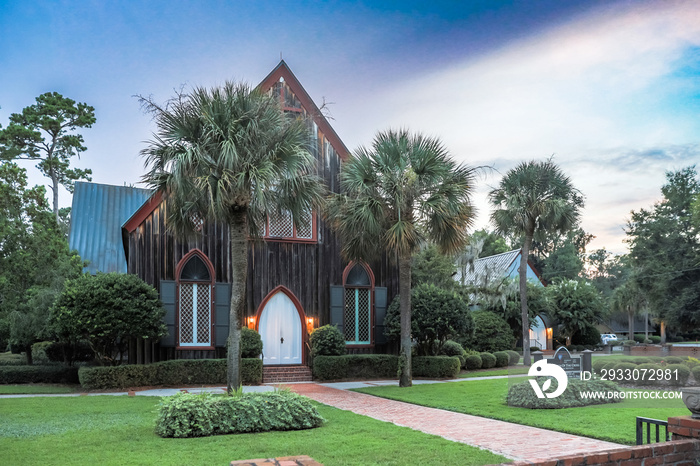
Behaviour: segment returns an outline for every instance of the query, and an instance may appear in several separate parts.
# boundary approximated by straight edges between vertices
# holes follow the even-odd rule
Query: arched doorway
[[[278,287],[270,293],[261,305],[256,321],[258,330],[263,343],[263,365],[298,365],[303,363],[303,345],[305,333],[302,323],[303,311],[296,297],[284,287]]]

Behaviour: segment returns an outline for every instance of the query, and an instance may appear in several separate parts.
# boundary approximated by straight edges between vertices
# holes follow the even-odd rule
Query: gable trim
[[[302,105],[307,111],[319,128],[338,154],[342,161],[346,161],[349,156],[349,151],[345,145],[323,115],[304,88],[283,59],[258,86],[258,88],[266,90],[270,89],[281,77],[286,83],[297,97]]]
[[[151,196],[148,201],[143,204],[121,227],[131,234],[161,203],[165,197],[163,191],[158,191]]]

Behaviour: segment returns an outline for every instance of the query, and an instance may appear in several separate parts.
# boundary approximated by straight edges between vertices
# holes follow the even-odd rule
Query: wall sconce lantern
[[[314,329],[314,320],[316,320],[312,317],[307,317],[306,322],[307,329],[307,333],[310,334]]]
[[[247,318],[247,325],[249,329],[255,330],[255,317],[251,316]]]

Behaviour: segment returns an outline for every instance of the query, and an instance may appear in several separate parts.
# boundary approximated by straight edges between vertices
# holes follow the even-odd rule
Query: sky
[[[370,145],[376,132],[392,128],[404,128],[440,138],[458,162],[487,168],[478,179],[474,199],[478,212],[474,228],[490,227],[487,194],[507,171],[522,161],[552,157],[587,199],[581,226],[595,237],[588,250],[604,247],[617,254],[626,252],[624,226],[631,210],[649,207],[659,200],[665,172],[700,163],[700,4],[696,1],[601,1],[591,0],[343,2],[275,1],[0,1],[0,125],[5,126],[11,113],[19,112],[43,92],[55,91],[96,108],[96,124],[80,131],[88,149],[73,165],[93,169],[93,182],[137,186],[145,170],[141,153],[155,128],[149,116],[143,112],[135,95],[150,96],[162,103],[183,86],[217,86],[230,79],[257,85],[283,58],[318,105],[326,102],[335,130],[350,150]],[[25,163],[33,185],[47,182],[30,163]],[[70,193],[61,191],[61,206],[70,206]]]

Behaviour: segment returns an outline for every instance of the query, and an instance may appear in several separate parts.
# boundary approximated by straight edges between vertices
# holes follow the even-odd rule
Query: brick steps
[[[302,382],[312,382],[312,374],[310,368],[306,366],[263,366],[263,383],[279,383]]]

